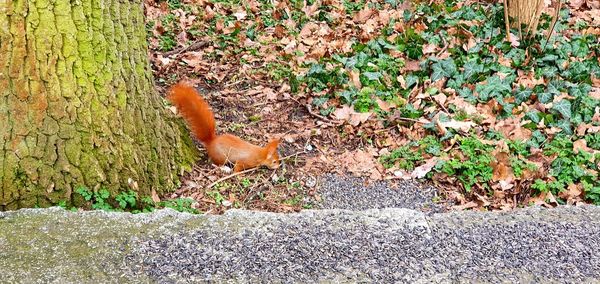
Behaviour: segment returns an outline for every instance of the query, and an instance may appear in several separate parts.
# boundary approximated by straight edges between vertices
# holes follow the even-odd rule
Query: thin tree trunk
[[[508,10],[508,15],[511,19],[511,27],[518,28],[521,34],[524,33],[532,35],[536,33],[541,13],[543,8],[544,0],[504,0],[507,6]],[[526,30],[521,30],[521,25],[525,25]],[[523,35],[518,35],[521,37]]]
[[[0,0],[0,210],[38,206],[48,206],[63,201],[73,201],[73,190],[82,185],[94,190],[105,188],[114,194],[132,188],[142,196],[149,196],[153,189],[159,194],[172,190],[177,182],[177,174],[184,168],[189,168],[197,154],[193,144],[179,124],[167,114],[163,103],[153,87],[147,54],[146,35],[141,0]]]

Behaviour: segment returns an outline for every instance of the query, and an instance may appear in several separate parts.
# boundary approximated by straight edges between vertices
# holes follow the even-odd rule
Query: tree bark
[[[544,0],[503,0],[507,2],[508,10],[508,16],[512,19],[510,23],[511,27],[518,28],[521,34],[525,34],[525,33],[533,35],[537,30],[541,13],[543,8]],[[527,28],[525,30],[521,30],[521,25],[523,25]]]
[[[82,185],[94,191],[104,187],[114,194],[131,188],[141,196],[149,196],[153,190],[160,194],[173,189],[178,182],[177,175],[184,169],[190,169],[197,155],[196,149],[184,128],[165,110],[165,105],[155,90],[147,54],[146,34],[141,0],[0,0],[0,210],[39,206],[44,207],[63,201],[74,202],[73,190]]]

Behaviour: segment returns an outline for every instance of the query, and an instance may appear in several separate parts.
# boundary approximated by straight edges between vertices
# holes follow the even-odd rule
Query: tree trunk
[[[510,23],[512,28],[518,28],[521,34],[528,34],[533,35],[537,30],[541,13],[543,8],[544,2],[543,0],[504,0],[507,4],[508,11],[508,15],[511,19]],[[527,28],[524,30],[520,29],[521,25],[523,25]]]
[[[141,0],[2,0],[0,4],[0,210],[39,206],[45,207],[63,201],[74,202],[73,190],[82,185],[92,190],[107,189],[113,194],[131,188],[141,196],[149,196],[153,190],[160,194],[172,190],[177,182],[177,174],[191,167],[197,153],[191,140],[179,123],[165,111],[165,105],[154,89],[147,53],[146,34]]]

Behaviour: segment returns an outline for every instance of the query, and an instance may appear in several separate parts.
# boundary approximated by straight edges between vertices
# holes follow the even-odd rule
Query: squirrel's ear
[[[271,140],[267,145],[267,148],[272,149],[276,149],[278,146],[280,142],[280,139],[279,138]]]

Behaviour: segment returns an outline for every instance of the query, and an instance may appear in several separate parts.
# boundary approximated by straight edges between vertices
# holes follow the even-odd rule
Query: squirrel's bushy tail
[[[195,137],[200,140],[204,145],[208,144],[216,138],[215,121],[213,113],[208,104],[200,95],[195,88],[180,82],[170,88],[169,94],[167,98],[178,110],[180,114],[188,124]]]

